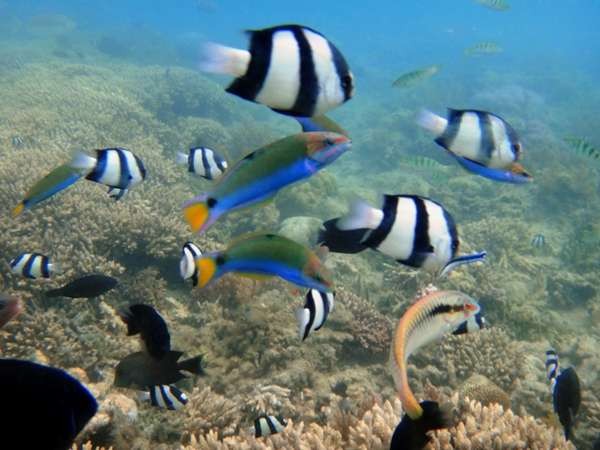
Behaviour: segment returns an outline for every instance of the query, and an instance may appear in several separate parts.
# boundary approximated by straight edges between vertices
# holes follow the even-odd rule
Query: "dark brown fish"
[[[149,355],[157,359],[163,358],[170,349],[170,336],[166,322],[156,309],[149,305],[141,304],[135,304],[123,309],[119,312],[120,318],[124,321],[128,328],[128,336],[139,334]]]
[[[56,297],[61,296],[73,298],[91,298],[99,296],[111,290],[118,284],[118,280],[112,277],[99,274],[94,274],[90,275],[87,275],[75,280],[60,288],[45,292],[47,297]]]
[[[5,294],[0,294],[0,329],[7,323],[18,315],[23,311],[23,304],[19,298]]]
[[[152,357],[145,352],[138,352],[130,354],[118,363],[115,372],[115,380],[114,385],[118,387],[138,389],[143,390],[150,386],[161,385],[167,385],[175,383],[187,377],[181,370],[184,370],[193,374],[203,376],[205,373],[202,367],[202,355],[178,362],[183,353],[179,351],[170,351],[161,359],[156,359]]]

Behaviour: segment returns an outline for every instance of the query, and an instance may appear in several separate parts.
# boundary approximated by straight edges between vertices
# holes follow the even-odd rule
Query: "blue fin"
[[[529,176],[520,174],[507,170],[487,167],[470,159],[462,157],[450,152],[450,153],[464,169],[468,171],[492,180],[497,181],[518,184],[527,183],[533,179]]]
[[[476,262],[483,262],[487,254],[487,251],[483,251],[457,257],[448,262],[443,268],[440,273],[438,277],[443,277],[460,265],[473,263]]]

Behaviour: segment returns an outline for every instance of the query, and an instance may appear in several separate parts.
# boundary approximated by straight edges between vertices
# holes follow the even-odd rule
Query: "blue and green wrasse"
[[[254,278],[277,276],[297,285],[330,293],[333,284],[330,272],[324,265],[317,254],[308,248],[287,238],[272,234],[252,234],[233,242],[226,250],[202,255],[195,260],[198,273],[198,286],[203,287],[229,272],[236,272]]]
[[[222,215],[235,210],[272,199],[280,189],[293,183],[307,178],[334,161],[352,145],[350,139],[340,134],[328,132],[306,132],[284,138],[251,153],[236,163],[217,183],[214,189],[191,200],[184,205],[184,216],[194,232],[203,232],[208,228]]]
[[[24,198],[12,211],[12,216],[16,217],[22,213],[25,209],[29,209],[70,186],[80,179],[83,175],[82,172],[65,164],[56,168],[49,173],[32,186],[26,194]]]

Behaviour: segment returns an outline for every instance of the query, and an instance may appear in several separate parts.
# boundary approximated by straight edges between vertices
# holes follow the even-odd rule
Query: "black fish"
[[[127,324],[128,330],[127,335],[131,336],[139,333],[145,345],[147,351],[152,357],[160,359],[166,355],[170,350],[170,336],[167,325],[162,316],[151,306],[143,304],[135,304],[119,312],[121,319]]]
[[[201,366],[203,356],[201,355],[179,362],[178,361],[184,352],[170,350],[161,360],[150,357],[146,352],[137,352],[129,355],[119,362],[116,368],[114,385],[117,387],[132,388],[142,390],[146,390],[149,386],[173,384],[187,377],[181,370],[193,373],[193,374],[202,376],[206,374]]]
[[[95,414],[98,406],[94,397],[80,382],[63,370],[17,359],[0,359],[0,385],[4,387],[2,395],[3,406],[2,421],[2,435],[0,447],[4,449],[20,449],[29,448],[33,449],[56,450],[69,449],[77,435]]]
[[[423,410],[423,415],[417,419],[412,419],[405,413],[400,422],[393,433],[390,445],[390,450],[421,450],[430,441],[427,432],[438,429],[447,428],[449,424],[448,419],[437,403],[432,401],[424,401],[419,404]]]
[[[556,377],[556,381],[553,390],[553,403],[554,409],[559,418],[560,422],[563,426],[566,440],[572,439],[573,435],[573,428],[576,416],[581,403],[581,392],[579,379],[573,367],[562,370],[560,374]]]
[[[94,274],[90,275],[87,275],[75,280],[60,288],[45,292],[47,297],[56,297],[61,296],[73,298],[91,298],[99,296],[111,290],[118,284],[118,280],[112,277],[99,274]]]
[[[369,228],[363,228],[348,230],[339,230],[336,225],[339,218],[334,218],[323,222],[323,228],[319,230],[318,240],[318,244],[327,246],[329,251],[337,253],[345,253],[352,254],[360,252],[370,247],[362,243],[367,233],[371,231]]]

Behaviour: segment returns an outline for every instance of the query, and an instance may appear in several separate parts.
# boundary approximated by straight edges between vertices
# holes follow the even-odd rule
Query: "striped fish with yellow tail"
[[[293,183],[307,178],[334,161],[351,147],[351,140],[347,137],[336,133],[326,132],[305,132],[281,139],[249,154],[239,161],[220,178],[213,190],[191,200],[184,205],[184,217],[194,232],[203,232],[208,228],[221,216],[231,211],[272,199],[280,189]]]
[[[393,434],[389,450],[413,450],[422,449],[428,442],[427,432],[447,427],[448,423],[444,413],[435,401],[417,401],[408,383],[407,360],[410,355],[420,348],[452,332],[465,333],[477,330],[483,326],[479,304],[473,299],[459,291],[436,291],[420,298],[402,316],[396,328],[391,346],[390,363],[395,384],[405,414]]]
[[[236,272],[254,278],[277,276],[299,286],[326,292],[330,292],[333,284],[331,275],[317,254],[308,248],[285,237],[272,234],[251,234],[234,241],[226,250],[202,255],[195,260],[198,274],[198,286],[203,287],[229,272]]]

